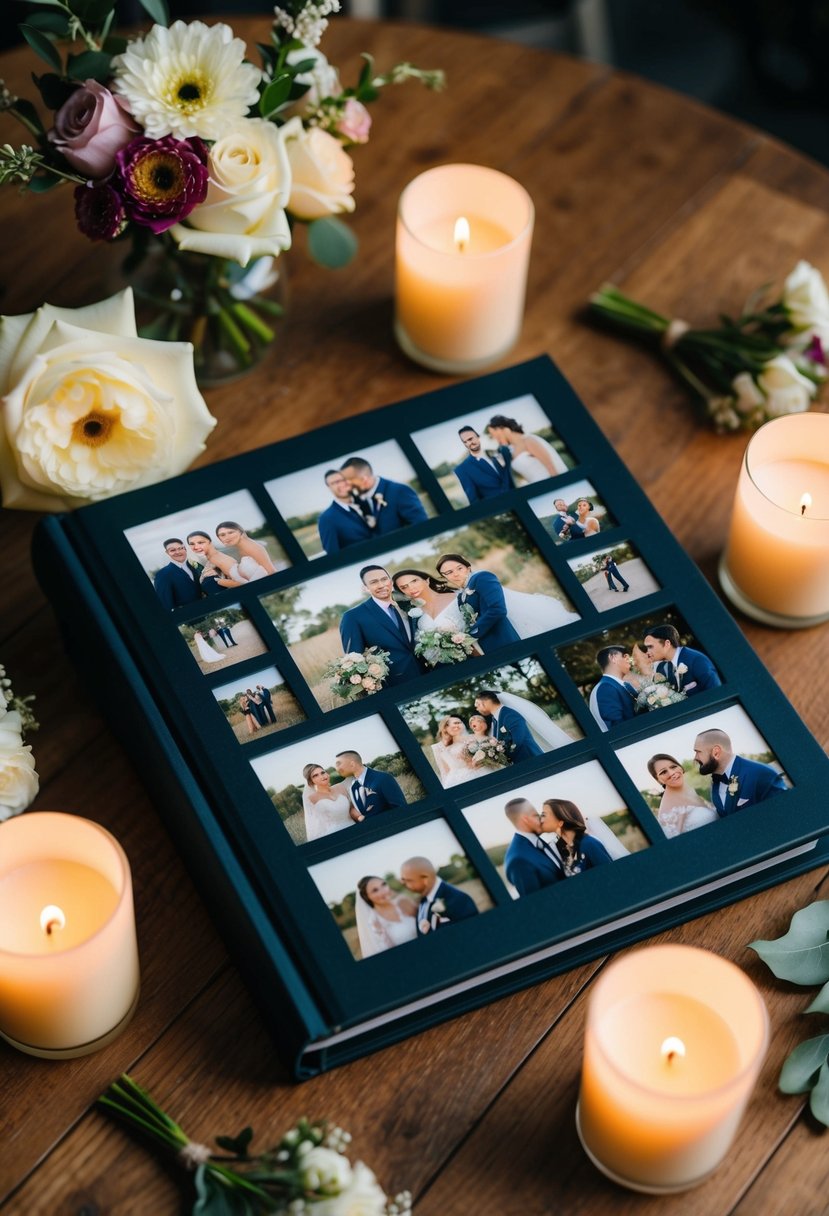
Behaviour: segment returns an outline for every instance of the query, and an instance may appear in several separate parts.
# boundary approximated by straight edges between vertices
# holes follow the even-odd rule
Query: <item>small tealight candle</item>
[[[134,1011],[138,999],[139,976],[130,869],[122,847],[105,829],[90,821],[63,813],[27,813],[0,824],[0,1036],[22,1051],[47,1058],[67,1058],[87,1054],[107,1044],[123,1029]]]
[[[706,951],[686,946],[658,946],[634,952],[611,964],[598,980],[589,1007],[577,1123],[580,1139],[591,1161],[613,1180],[633,1189],[658,1194],[684,1190],[703,1181],[727,1154],[764,1057],[768,1039],[768,1015],[759,993],[738,967]]]
[[[501,359],[517,341],[521,329],[534,216],[533,202],[522,186],[501,172],[475,164],[443,165],[421,174],[406,187],[399,201],[396,244],[396,337],[405,354],[432,370],[461,373],[477,370]]]
[[[829,619],[829,415],[806,413],[776,418],[759,429],[749,443],[738,482],[728,543],[720,564],[720,581],[725,594],[742,612],[766,624],[789,628],[807,627]]]

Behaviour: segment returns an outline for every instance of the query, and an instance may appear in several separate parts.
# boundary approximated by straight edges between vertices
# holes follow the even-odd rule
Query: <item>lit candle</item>
[[[727,596],[744,613],[767,624],[790,628],[810,626],[829,619],[829,415],[807,413],[776,418],[759,429],[748,445],[738,483],[728,544],[720,564],[720,582]]]
[[[137,1004],[139,977],[130,869],[119,843],[100,825],[70,815],[46,812],[25,814],[0,824],[0,1036],[24,1052],[45,1057],[65,1058],[86,1054],[105,1045],[123,1029]]]
[[[595,1165],[611,1178],[633,1189],[658,1193],[684,1190],[702,1181],[722,1160],[731,1144],[766,1051],[769,1020],[760,994],[738,967],[708,952],[687,946],[658,946],[634,952],[615,962],[600,976],[590,1002],[585,1038],[584,1062],[577,1120],[582,1144]]]
[[[479,165],[443,165],[424,173],[408,184],[399,201],[396,246],[396,336],[403,351],[416,361],[436,371],[471,372],[501,359],[517,341],[521,328],[534,215],[533,203],[524,188],[503,173]]]

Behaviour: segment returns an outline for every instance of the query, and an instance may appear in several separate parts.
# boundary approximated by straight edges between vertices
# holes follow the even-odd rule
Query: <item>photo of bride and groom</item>
[[[598,549],[573,559],[569,558],[567,563],[599,612],[616,609],[623,598],[630,602],[660,590],[659,584],[631,542],[624,539],[611,546]]]
[[[575,460],[550,425],[550,421],[533,396],[526,395],[489,407],[474,409],[460,417],[413,433],[412,438],[453,506],[458,508],[506,493],[515,488],[559,476],[573,467]]]
[[[169,610],[200,602],[228,588],[238,588],[289,567],[288,558],[248,491],[238,492],[173,513],[126,531],[125,536],[151,581],[162,606]]]
[[[590,481],[584,479],[527,500],[529,505],[553,540],[559,545],[588,539],[616,526],[616,521],[610,514],[601,498]]]
[[[522,783],[496,796],[464,808],[463,813],[514,899],[520,898],[648,848],[647,839],[599,762],[594,760],[529,783]]]
[[[364,960],[410,942],[428,942],[434,935],[493,907],[490,896],[447,823],[440,818],[309,868],[309,873],[330,910],[355,960]]]
[[[576,622],[581,619],[520,523],[510,514],[504,513],[381,555],[377,561],[332,572],[300,586],[285,588],[260,598],[322,709],[343,705],[343,697],[334,687],[341,678],[337,665],[350,656],[382,651],[387,657],[388,673],[364,686],[366,692],[403,685],[433,667],[449,665]]]
[[[211,689],[214,696],[237,740],[241,743],[262,739],[268,735],[295,725],[306,718],[304,713],[276,667],[271,666],[248,673],[244,679],[238,678]]]
[[[750,808],[789,789],[786,777],[766,741],[740,706],[731,706],[617,751],[617,755],[632,779],[638,783],[647,772],[652,780],[639,790],[666,836],[672,838],[714,823],[723,818]]]
[[[400,706],[400,711],[445,790],[469,782],[567,745],[583,736],[538,660],[523,659],[470,680],[460,681]]]
[[[265,654],[267,649],[246,611],[238,605],[223,605],[220,616],[213,614],[196,618],[178,626],[178,630],[203,674],[208,675],[256,656]]]
[[[420,484],[415,471],[395,440],[363,447],[358,453],[340,453],[321,463],[267,482],[265,487],[307,557],[312,558],[338,553],[350,547],[424,521],[435,514],[435,510]]]
[[[327,836],[352,826],[373,821],[388,812],[396,813],[425,797],[426,792],[388,728],[378,715],[374,715],[251,759],[251,766],[294,843],[301,844]]]

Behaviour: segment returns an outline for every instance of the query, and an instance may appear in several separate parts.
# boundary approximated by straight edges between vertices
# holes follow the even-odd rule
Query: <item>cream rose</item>
[[[288,210],[299,219],[308,221],[335,214],[354,210],[354,169],[352,160],[335,137],[319,128],[304,129],[299,118],[292,118],[282,129],[290,162],[292,179]]]
[[[795,329],[815,332],[823,339],[829,338],[829,295],[821,273],[802,259],[785,280],[782,301],[792,324]]]
[[[793,362],[786,355],[780,355],[768,361],[757,379],[758,386],[765,395],[765,409],[770,418],[807,410],[817,387],[798,371]]]
[[[31,747],[23,744],[19,726],[20,720],[15,711],[10,711],[0,722],[0,821],[24,811],[33,800],[39,789],[38,777],[34,767],[34,760]]]
[[[285,210],[291,189],[291,171],[282,130],[264,119],[245,119],[210,149],[208,164],[209,184],[206,200],[189,215],[187,225],[177,224],[170,231],[182,249],[236,260],[244,267],[252,259],[267,255],[275,256],[291,246],[291,233]]]
[[[144,340],[137,336],[132,293],[129,289],[112,298],[82,309],[61,309],[47,304],[32,314],[2,318],[0,329],[0,483],[5,508],[61,510],[166,479],[183,471],[204,448],[206,437],[215,424],[196,385],[191,344]]]

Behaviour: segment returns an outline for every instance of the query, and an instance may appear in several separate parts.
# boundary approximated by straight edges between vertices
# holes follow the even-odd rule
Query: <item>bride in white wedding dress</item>
[[[559,454],[548,442],[537,435],[525,433],[522,426],[516,420],[503,415],[494,415],[487,425],[486,431],[500,445],[508,446],[512,451],[511,470],[525,482],[534,483],[567,472],[567,466]]]
[[[432,745],[432,751],[442,785],[445,789],[486,775],[493,770],[481,765],[475,765],[471,756],[466,750],[466,745],[473,737],[460,717],[454,715],[445,717],[437,727],[438,741]]]
[[[217,536],[223,545],[235,547],[240,556],[235,558],[217,547],[208,533],[197,530],[188,534],[187,543],[197,559],[206,567],[212,567],[220,574],[216,579],[217,585],[223,587],[238,587],[276,572],[276,568],[270,558],[264,545],[251,539],[238,524],[227,521],[217,526]]]
[[[683,766],[673,757],[667,754],[656,754],[647,762],[648,771],[664,790],[657,813],[657,820],[666,836],[670,838],[717,821],[719,817],[713,806],[698,795],[688,782]]]
[[[223,662],[227,656],[219,653],[213,648],[205,638],[202,632],[195,631],[193,637],[200,659],[207,663]]]
[[[332,788],[330,774],[319,764],[307,764],[303,769],[304,787],[302,797],[307,841],[310,841],[343,829],[364,818],[353,806],[347,791],[340,782]]]
[[[417,934],[416,921],[417,904],[406,896],[396,896],[384,879],[374,875],[369,875],[359,879],[355,904],[356,923],[361,955],[363,959],[415,939]]]

